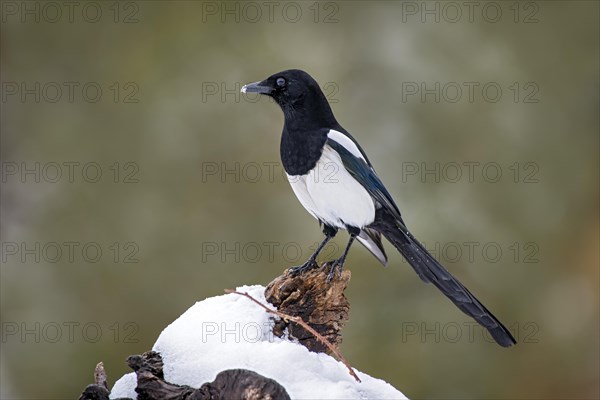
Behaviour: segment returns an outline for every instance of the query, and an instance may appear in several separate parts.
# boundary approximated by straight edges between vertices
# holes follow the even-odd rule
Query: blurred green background
[[[507,350],[488,342],[467,318],[431,286],[424,285],[388,243],[389,267],[384,269],[360,245],[352,249],[347,266],[353,273],[348,292],[353,311],[344,333],[343,353],[357,369],[385,380],[412,398],[481,399],[599,398],[599,3],[594,1],[475,2],[472,9],[459,2],[220,2],[164,1],[52,3],[3,1],[1,34],[2,132],[1,398],[6,399],[74,399],[91,380],[95,363],[104,360],[111,384],[126,371],[125,357],[149,350],[163,328],[196,302],[242,284],[266,284],[287,267],[301,263],[322,235],[316,223],[299,204],[282,174],[278,149],[283,117],[273,102],[238,93],[241,85],[289,68],[307,69],[323,86],[339,121],[359,140],[400,207],[410,228],[515,334],[520,344]],[[327,251],[332,257],[348,239],[343,233]]]

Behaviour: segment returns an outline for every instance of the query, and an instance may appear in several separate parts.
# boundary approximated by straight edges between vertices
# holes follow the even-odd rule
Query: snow
[[[402,393],[384,381],[356,371],[362,382],[356,382],[342,363],[327,354],[310,352],[304,346],[275,336],[271,333],[272,315],[245,297],[235,294],[228,294],[210,298],[196,303],[162,332],[152,350],[159,352],[163,358],[165,380],[170,383],[200,387],[203,383],[213,381],[218,373],[227,369],[243,368],[254,371],[283,385],[292,399],[407,399]],[[136,398],[136,378],[134,373],[128,373],[116,382],[111,393],[111,398],[126,397]],[[265,305],[264,286],[255,285],[239,287],[237,291],[246,292]]]

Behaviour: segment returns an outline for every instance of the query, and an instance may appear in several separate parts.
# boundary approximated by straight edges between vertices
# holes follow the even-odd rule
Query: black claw
[[[326,281],[329,283],[332,281],[335,276],[335,273],[337,269],[340,279],[342,275],[343,265],[343,261],[340,259],[336,259],[329,262],[325,263],[323,268],[331,267],[327,277]]]
[[[300,275],[307,271],[312,269],[318,267],[318,266],[315,260],[311,258],[305,262],[305,263],[299,266],[293,267],[289,269],[292,276]]]
[[[342,276],[343,269],[343,265],[341,262],[338,266],[338,271],[340,279]]]

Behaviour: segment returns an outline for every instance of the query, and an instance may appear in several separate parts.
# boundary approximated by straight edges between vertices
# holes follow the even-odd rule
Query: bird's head
[[[296,115],[301,114],[309,114],[314,118],[319,118],[319,114],[325,114],[333,116],[327,100],[316,81],[307,73],[301,70],[293,69],[289,69],[272,75],[265,80],[248,84],[242,87],[241,91],[245,93],[259,93],[271,97],[282,109],[286,118],[292,118]]]

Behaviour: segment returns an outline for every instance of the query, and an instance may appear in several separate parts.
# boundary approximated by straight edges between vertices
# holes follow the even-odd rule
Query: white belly
[[[340,228],[344,228],[348,225],[354,227],[363,228],[374,221],[375,213],[375,206],[370,194],[347,172],[338,154],[326,144],[321,158],[313,170],[306,175],[296,176],[288,175],[288,179],[298,199],[311,215],[329,225]]]

